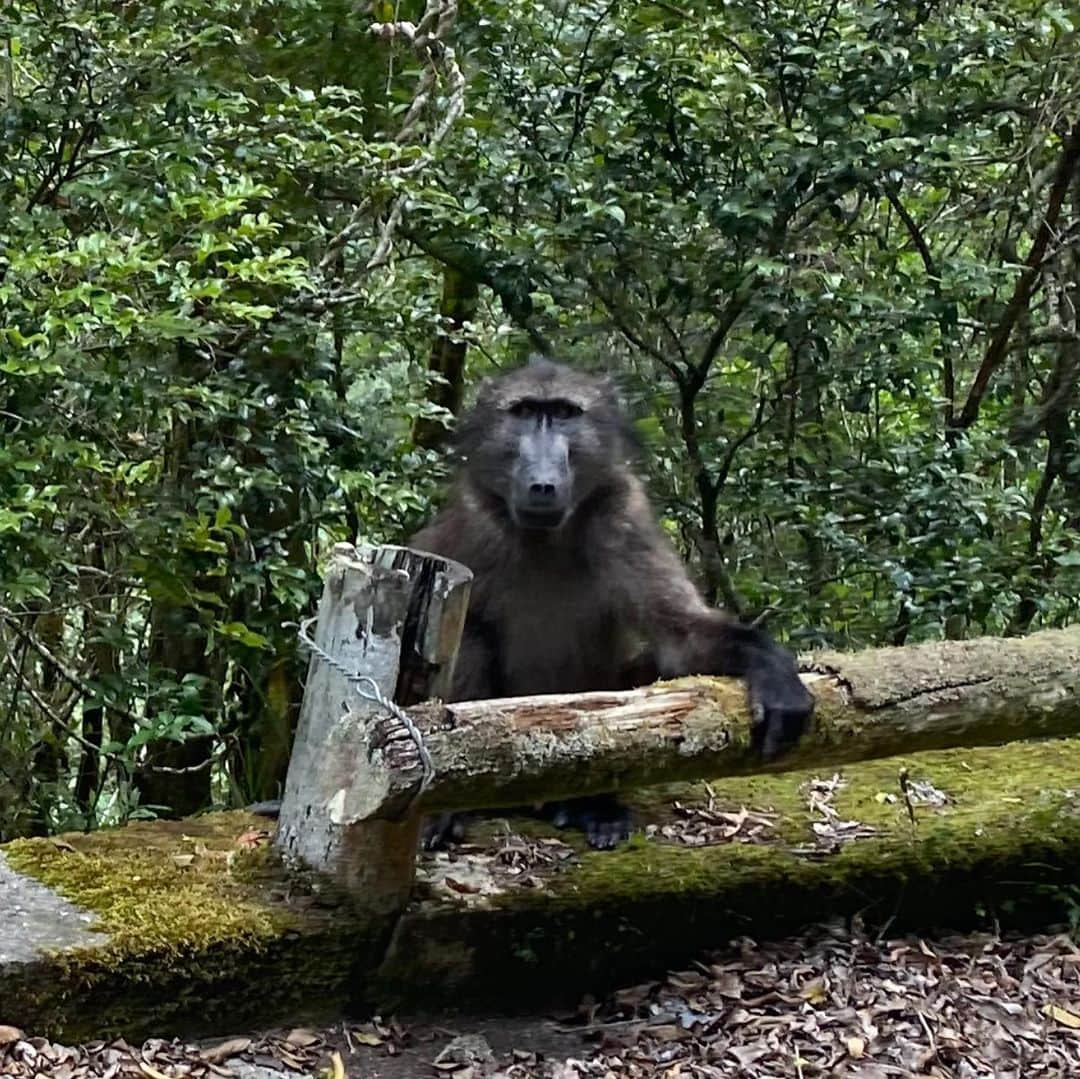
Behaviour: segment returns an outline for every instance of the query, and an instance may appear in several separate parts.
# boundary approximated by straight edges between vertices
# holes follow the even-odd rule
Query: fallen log
[[[1080,869],[1080,786],[1077,781],[1080,739],[1051,740],[920,753],[864,762],[851,768],[799,771],[652,787],[625,794],[640,832],[613,851],[590,851],[573,831],[559,832],[542,822],[500,813],[469,821],[465,847],[419,858],[417,896],[401,917],[372,998],[383,1014],[405,1005],[428,1008],[470,1000],[498,1006],[512,985],[516,1004],[530,998],[543,1007],[560,997],[572,1009],[584,996],[655,977],[743,934],[760,941],[798,931],[809,923],[853,920],[871,934],[980,926],[994,933],[1073,922]],[[575,854],[561,861],[567,843]]]
[[[1080,627],[1037,633],[1025,638],[947,641],[849,654],[819,652],[804,657],[804,680],[818,699],[813,728],[795,751],[765,767],[749,750],[749,716],[743,685],[732,679],[691,678],[618,693],[596,693],[415,706],[410,712],[425,736],[436,774],[422,797],[425,810],[486,808],[684,780],[831,766],[925,750],[1002,744],[1009,741],[1080,733]],[[384,800],[416,781],[404,770],[387,779]],[[381,808],[370,800],[366,811],[377,818]]]
[[[814,921],[857,918],[869,933],[978,927],[995,933],[1067,922],[1080,886],[1080,739],[905,756],[914,805],[914,824],[897,781],[898,760],[872,761],[847,770],[838,786],[827,771],[736,778],[710,788],[704,783],[648,788],[626,796],[642,832],[615,851],[588,851],[574,832],[558,832],[539,820],[491,817],[470,822],[468,848],[420,856],[417,884],[380,971],[351,907],[309,902],[261,843],[267,820],[243,812],[213,813],[178,821],[137,821],[120,828],[19,840],[0,848],[0,863],[58,891],[92,918],[94,944],[83,944],[70,917],[43,923],[40,908],[7,889],[0,869],[0,1023],[74,1040],[226,1035],[250,1029],[338,1022],[363,1002],[385,1017],[400,1009],[539,1007],[550,1013],[572,1012],[584,995],[650,980],[686,965],[734,937],[776,938]],[[707,845],[687,847],[680,837],[703,814],[743,815],[750,817],[733,835],[705,837]],[[815,793],[818,779],[828,782],[834,822]],[[772,821],[753,836],[762,816]]]

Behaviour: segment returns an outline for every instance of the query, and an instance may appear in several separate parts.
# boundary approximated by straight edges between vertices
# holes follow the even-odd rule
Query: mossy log
[[[809,783],[831,772],[750,776],[698,783],[629,794],[639,826],[676,819],[673,801],[738,813],[743,807],[770,815],[774,823],[754,840],[690,848],[644,833],[612,852],[589,852],[572,832],[557,833],[574,847],[574,857],[516,877],[501,870],[500,845],[512,838],[498,819],[473,823],[479,851],[420,857],[418,883],[383,964],[373,964],[364,925],[349,907],[313,901],[281,872],[265,840],[266,820],[237,811],[53,838],[19,840],[0,848],[9,865],[57,890],[92,915],[106,942],[98,947],[64,949],[23,971],[0,970],[0,1020],[36,1033],[73,1038],[234,1034],[239,1028],[335,1021],[345,1012],[399,1006],[515,1009],[543,1002],[575,1005],[584,994],[661,975],[744,933],[765,939],[820,919],[860,917],[869,929],[1020,928],[1064,922],[1080,897],[1080,739],[919,754],[847,767],[832,802],[840,820],[860,822],[859,837],[832,849],[817,850]],[[928,783],[945,796],[944,804],[914,803],[912,823],[896,776],[903,766],[915,787]],[[511,820],[512,831],[550,842],[555,832],[536,820]],[[473,882],[487,870],[495,887],[476,891],[446,887],[445,877]]]
[[[283,801],[277,843],[284,856],[350,895],[364,915],[391,925],[409,898],[421,812],[484,809],[693,779],[756,773],[765,768],[750,747],[750,718],[744,685],[735,679],[688,678],[631,691],[515,698],[447,704],[418,702],[445,694],[450,686],[471,583],[471,572],[450,560],[399,547],[357,549],[341,544],[335,549],[319,611],[316,643]],[[943,642],[848,655],[820,653],[808,659],[803,677],[818,701],[814,729],[793,752],[769,766],[773,770],[826,766],[926,749],[983,745],[1080,732],[1080,626],[1022,638]],[[379,688],[379,696],[357,692],[358,677]],[[407,716],[389,702],[413,706]]]
[[[1055,740],[928,752],[862,762],[847,768],[728,778],[651,788],[626,795],[639,826],[684,820],[675,807],[767,815],[772,823],[748,841],[740,831],[727,841],[689,848],[657,831],[649,838],[640,832],[614,852],[589,851],[574,833],[557,833],[576,848],[576,859],[539,875],[514,878],[501,869],[507,821],[478,819],[469,827],[473,853],[422,858],[419,872],[424,898],[411,904],[399,922],[387,957],[368,993],[380,1008],[454,1006],[514,1007],[558,1001],[573,1007],[583,992],[600,993],[699,960],[705,950],[746,934],[761,939],[798,931],[809,923],[856,919],[870,932],[1027,929],[1076,921],[1080,895],[1080,738]],[[827,821],[813,794],[822,780],[830,788],[836,833],[854,837],[833,844],[818,831]],[[552,837],[552,829],[529,819],[509,819],[510,832]]]
[[[923,750],[984,745],[1080,732],[1080,626],[1013,639],[985,638],[962,642],[947,641],[845,654],[820,652],[804,657],[804,679],[818,701],[813,729],[796,750],[766,768],[749,749],[749,712],[743,684],[733,679],[688,678],[627,692],[515,698],[448,704],[428,703],[410,710],[426,741],[436,773],[421,800],[425,811],[489,808],[682,780],[829,766]],[[419,782],[416,768],[395,769],[377,759],[370,760],[365,811],[376,819]]]

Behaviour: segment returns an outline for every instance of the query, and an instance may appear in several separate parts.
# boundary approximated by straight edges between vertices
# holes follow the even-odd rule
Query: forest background
[[[1080,19],[1073,4],[819,0],[663,2],[383,0],[16,2],[0,10],[0,839],[274,796],[282,781],[305,668],[293,624],[312,613],[327,549],[339,539],[402,542],[439,499],[448,421],[479,378],[539,350],[617,376],[643,441],[642,462],[660,513],[709,597],[803,650],[1021,632],[1075,621],[1080,599],[1080,64]]]

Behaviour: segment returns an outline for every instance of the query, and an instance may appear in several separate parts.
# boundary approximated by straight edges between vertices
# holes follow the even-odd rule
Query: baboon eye
[[[557,400],[550,403],[550,415],[556,419],[567,419],[581,415],[583,410],[580,406],[572,402],[563,400]]]
[[[520,418],[535,419],[542,416],[552,419],[565,420],[582,414],[583,409],[575,403],[565,400],[541,401],[529,399],[524,399],[515,402],[509,406],[508,410],[511,415]]]

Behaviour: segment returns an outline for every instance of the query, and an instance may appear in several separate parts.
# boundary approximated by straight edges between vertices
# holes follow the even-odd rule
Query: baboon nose
[[[533,529],[549,529],[557,527],[562,523],[566,510],[564,503],[565,489],[557,482],[540,482],[529,482],[523,489],[519,489],[513,510],[516,523],[522,527]]]

